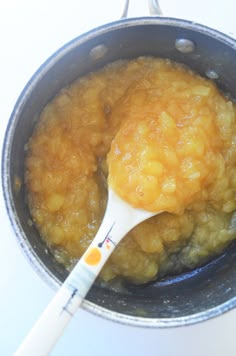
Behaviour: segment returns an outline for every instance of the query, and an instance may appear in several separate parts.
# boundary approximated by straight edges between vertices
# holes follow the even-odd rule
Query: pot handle
[[[151,15],[162,16],[163,14],[163,12],[162,11],[158,0],[148,0],[149,6],[149,10]]]
[[[159,16],[163,15],[160,5],[158,0],[148,0],[149,15],[150,14],[152,16]],[[129,17],[128,12],[129,14],[130,0],[126,0],[125,3],[124,8],[122,13],[121,18],[125,18]]]

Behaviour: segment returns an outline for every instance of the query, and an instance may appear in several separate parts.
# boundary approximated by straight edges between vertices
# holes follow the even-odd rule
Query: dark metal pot
[[[5,136],[2,159],[2,177],[4,197],[9,217],[21,247],[33,266],[46,281],[57,287],[65,278],[67,274],[63,266],[57,263],[39,236],[34,226],[29,223],[30,217],[24,196],[24,186],[18,191],[15,186],[15,177],[23,181],[25,152],[24,147],[33,129],[38,115],[44,107],[62,87],[66,86],[78,77],[102,67],[107,63],[122,58],[133,58],[142,55],[149,55],[167,58],[186,64],[202,75],[210,77],[215,80],[220,88],[236,99],[236,41],[216,31],[194,23],[176,19],[147,17],[143,18],[123,20],[106,25],[91,31],[71,41],[49,58],[32,77],[19,98],[12,113]],[[203,267],[184,274],[141,287],[135,287],[127,284],[120,292],[98,285],[92,288],[83,305],[86,309],[107,318],[128,324],[155,327],[185,325],[213,317],[233,308],[236,304],[236,246],[232,245],[224,254]]]

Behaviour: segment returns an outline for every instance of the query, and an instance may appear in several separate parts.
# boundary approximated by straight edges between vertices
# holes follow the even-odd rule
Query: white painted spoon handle
[[[96,236],[87,250],[76,265],[55,296],[24,341],[16,352],[14,356],[44,356],[48,354],[62,333],[68,323],[80,305],[96,278],[105,263],[117,244],[128,231],[140,222],[155,214],[149,212],[137,210],[132,208],[117,196],[113,191],[109,190],[109,196],[107,208],[103,221]]]
[[[105,262],[115,247],[107,235],[108,231],[104,235],[103,228],[100,228],[99,232],[93,242],[77,264],[71,273],[43,313],[30,332],[18,350],[14,355],[31,356],[43,356],[48,354],[70,320],[80,305],[96,278]]]

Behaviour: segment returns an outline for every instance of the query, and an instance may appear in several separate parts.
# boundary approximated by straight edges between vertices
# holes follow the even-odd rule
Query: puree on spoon
[[[193,81],[185,89],[179,90],[178,83],[169,88],[165,89],[159,95],[152,89],[137,89],[132,92],[124,104],[127,109],[125,118],[111,145],[111,149],[108,155],[109,177],[109,183],[113,188],[124,200],[129,202],[132,206],[152,211],[166,211],[174,213],[181,213],[194,201],[206,201],[213,200],[212,191],[218,179],[225,174],[224,150],[228,143],[224,142],[217,119],[218,114],[212,103],[217,95],[217,89],[209,82],[197,83]],[[184,102],[191,109],[185,113],[178,110],[178,106]],[[172,102],[177,108],[172,109]]]
[[[235,104],[222,94],[211,81],[202,78],[183,66],[167,60],[147,57],[132,60],[115,62],[94,73],[86,75],[60,91],[41,113],[33,134],[28,144],[25,165],[25,179],[28,203],[33,220],[41,236],[51,248],[56,259],[70,269],[86,249],[98,230],[106,205],[108,172],[111,186],[123,198],[134,206],[157,211],[168,211],[142,223],[129,232],[117,247],[104,267],[100,275],[106,282],[120,276],[137,283],[144,283],[170,273],[180,272],[187,268],[194,268],[220,252],[236,237],[236,231],[231,222],[236,206],[236,113]]]

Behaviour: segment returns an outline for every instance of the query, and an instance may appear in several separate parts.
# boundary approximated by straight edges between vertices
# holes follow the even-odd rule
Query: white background
[[[2,142],[7,122],[15,102],[25,84],[42,62],[58,48],[79,34],[104,23],[116,20],[122,12],[123,0],[39,0],[10,0],[4,1],[0,0],[0,146]],[[213,320],[192,326],[172,329],[144,329],[124,326],[102,319],[80,309],[52,353],[53,356],[76,355],[88,356],[92,355],[157,356],[206,356],[211,355],[222,356],[236,355],[235,331],[236,327],[236,310],[230,312]],[[32,269],[17,245],[16,240],[9,224],[1,194],[0,199],[0,349],[0,356],[7,356],[12,354],[53,295],[53,291],[48,287]],[[214,0],[159,0],[165,15],[185,18],[201,22],[231,34],[236,33],[235,16],[236,5],[233,0],[225,0],[221,2]],[[146,1],[131,1],[130,16],[147,15],[147,8]]]

